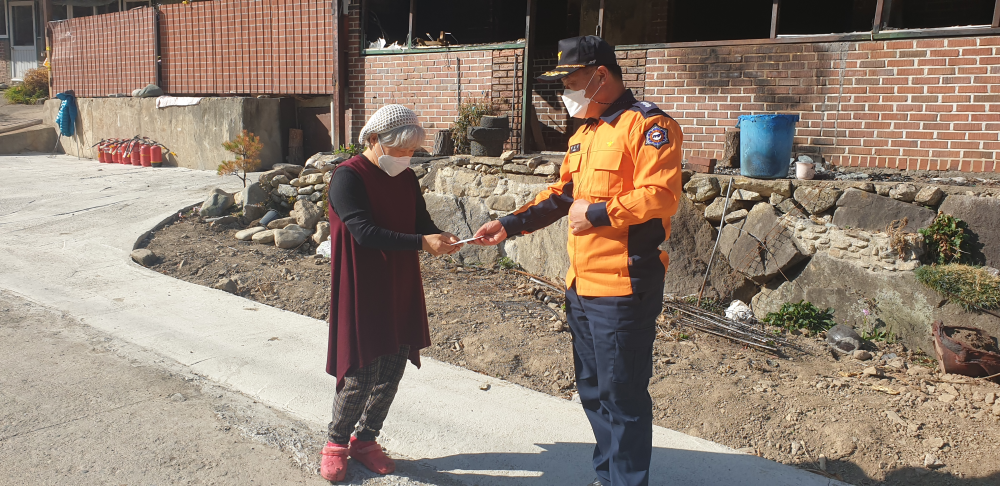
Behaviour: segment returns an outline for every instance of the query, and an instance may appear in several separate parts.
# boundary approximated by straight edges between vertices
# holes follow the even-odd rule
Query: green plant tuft
[[[994,275],[982,268],[963,264],[950,264],[918,267],[915,271],[915,275],[918,281],[956,301],[966,310],[973,308],[985,310],[994,310],[1000,308],[1000,277]]]
[[[968,255],[966,239],[968,235],[965,232],[966,224],[961,220],[940,211],[932,224],[926,228],[920,229],[919,233],[924,236],[924,240],[928,250],[928,254],[931,262],[940,264],[963,263],[964,255]]]
[[[342,145],[337,149],[334,152],[335,155],[342,155],[350,158],[356,156],[360,154],[364,151],[364,147],[353,143],[346,145]]]
[[[833,319],[834,312],[833,308],[822,310],[806,300],[795,303],[788,302],[783,304],[779,311],[768,313],[762,321],[767,324],[784,328],[788,330],[806,329],[816,332],[825,331],[837,324]]]
[[[469,154],[471,150],[467,132],[469,127],[479,126],[481,121],[484,116],[497,116],[501,109],[488,98],[484,97],[482,98],[476,98],[459,105],[459,116],[451,125],[451,136],[454,143],[454,149],[456,154]]]
[[[514,260],[509,257],[504,256],[499,259],[497,263],[499,267],[509,270],[518,268],[519,266]]]

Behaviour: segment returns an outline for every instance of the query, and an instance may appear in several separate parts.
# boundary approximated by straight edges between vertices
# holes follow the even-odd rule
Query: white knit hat
[[[404,106],[399,104],[389,104],[381,107],[371,116],[362,130],[359,137],[359,141],[362,146],[366,145],[367,139],[371,134],[381,134],[403,126],[414,125],[419,125],[416,113]]]

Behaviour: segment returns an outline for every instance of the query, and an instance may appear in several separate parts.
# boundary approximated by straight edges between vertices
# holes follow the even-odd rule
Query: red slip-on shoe
[[[370,470],[379,474],[389,474],[395,471],[395,464],[393,460],[386,455],[379,444],[375,441],[360,441],[352,435],[350,443],[350,456],[360,462]]]
[[[320,471],[323,478],[329,481],[336,482],[342,481],[345,477],[346,473],[350,448],[347,446],[328,442],[321,452],[322,455]]]

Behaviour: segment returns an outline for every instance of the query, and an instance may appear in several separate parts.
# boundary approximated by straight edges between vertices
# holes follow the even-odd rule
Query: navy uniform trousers
[[[579,396],[597,440],[592,461],[596,474],[603,486],[648,486],[652,443],[652,401],[647,388],[652,374],[652,353],[656,332],[656,319],[662,310],[663,282],[655,289],[622,297],[582,297],[577,294],[574,286],[566,291],[567,316],[573,337],[574,360]]]

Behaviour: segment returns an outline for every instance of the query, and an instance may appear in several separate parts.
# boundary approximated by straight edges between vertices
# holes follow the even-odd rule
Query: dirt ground
[[[99,332],[67,316],[0,289],[0,417],[0,485],[117,484],[261,484],[266,485],[329,484],[317,474],[319,451],[325,442],[325,433],[185,371],[177,363],[169,362],[138,347]],[[381,477],[352,462],[346,484],[358,486],[421,486],[435,483],[426,482],[427,473],[414,463],[400,460],[397,474]]]
[[[655,370],[650,387],[656,424],[859,485],[1000,485],[1000,419],[989,400],[1000,393],[998,384],[936,373],[934,360],[895,344],[871,343],[872,359],[865,361],[833,356],[821,335],[791,335],[781,356],[770,355],[716,337],[679,327],[664,315],[654,352]],[[569,400],[574,392],[570,333],[566,331],[559,293],[530,281],[528,277],[505,269],[462,267],[449,258],[421,257],[433,345],[423,354]],[[190,215],[152,235],[147,247],[163,259],[154,270],[208,287],[224,277],[238,281],[240,296],[325,321],[329,303],[329,261],[314,257],[311,242],[294,251],[238,241],[232,236],[240,227],[214,228]],[[861,372],[878,364],[880,376],[868,376]],[[548,305],[538,298],[541,290],[550,298]]]

